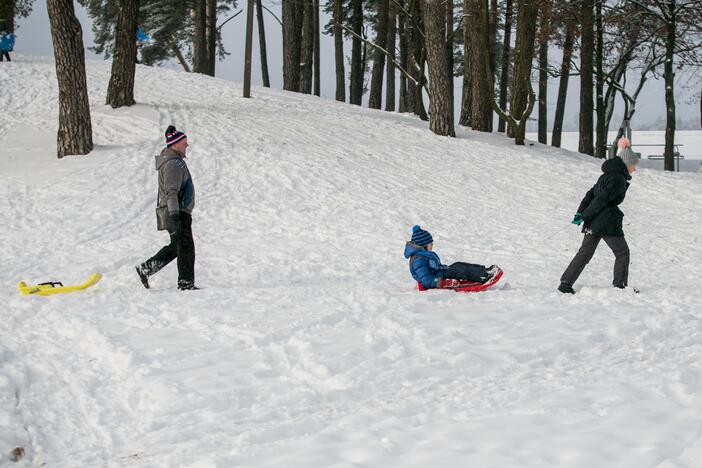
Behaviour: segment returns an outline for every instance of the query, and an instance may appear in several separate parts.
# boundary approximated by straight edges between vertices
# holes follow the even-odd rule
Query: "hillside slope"
[[[0,230],[3,319],[0,326],[0,461],[16,446],[26,447],[25,466],[347,467],[469,466],[490,467],[695,467],[702,457],[702,290],[700,286],[702,179],[698,175],[638,171],[623,207],[627,235],[632,252],[631,283],[644,291],[638,295],[609,288],[613,257],[603,244],[576,287],[578,295],[565,297],[554,291],[561,273],[580,244],[579,229],[568,223],[582,196],[599,174],[599,161],[539,145],[516,147],[503,137],[459,130],[456,140],[435,136],[417,119],[288,93],[255,88],[252,99],[242,99],[240,84],[156,68],[137,67],[136,107],[115,110],[103,105],[110,63],[87,64],[96,149],[89,156],[54,159],[58,98],[52,61],[22,55],[0,68],[0,207],[4,228]],[[166,243],[166,235],[155,231],[156,174],[152,160],[164,144],[163,131],[171,122],[187,132],[191,146],[188,161],[195,184],[196,281],[204,290],[186,293],[175,291],[175,264],[153,278],[151,291],[141,288],[133,267]],[[444,264],[459,260],[500,265],[506,272],[501,288],[481,294],[417,293],[401,254],[413,223],[430,229]],[[94,270],[105,274],[102,283],[87,292],[55,297],[20,297],[15,288],[17,280],[79,282]]]

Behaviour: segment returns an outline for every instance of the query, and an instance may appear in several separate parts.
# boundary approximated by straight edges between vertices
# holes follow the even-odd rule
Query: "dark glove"
[[[168,220],[167,227],[168,233],[169,231],[170,236],[176,236],[181,233],[181,229],[180,218],[179,214],[170,214]]]
[[[579,212],[577,212],[574,216],[572,221],[571,222],[571,223],[576,225],[580,225],[583,223],[582,214]]]

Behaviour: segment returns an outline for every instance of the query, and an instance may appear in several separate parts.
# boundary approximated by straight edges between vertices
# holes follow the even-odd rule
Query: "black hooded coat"
[[[615,157],[605,161],[602,165],[602,174],[595,185],[587,192],[580,205],[578,211],[582,216],[584,223],[583,232],[603,236],[615,236],[620,237],[624,236],[622,224],[624,215],[618,207],[624,200],[631,178],[626,165],[621,158]]]

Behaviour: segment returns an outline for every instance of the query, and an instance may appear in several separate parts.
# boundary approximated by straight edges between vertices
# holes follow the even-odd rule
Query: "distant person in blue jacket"
[[[137,53],[136,61],[137,65],[141,63],[138,58],[138,53],[141,48],[145,44],[150,40],[151,40],[151,36],[147,35],[141,27],[138,27],[136,33],[136,55]]]
[[[433,250],[433,239],[430,233],[416,224],[412,229],[412,236],[410,241],[406,243],[404,257],[409,259],[409,266],[412,277],[426,289],[441,288],[446,284],[446,280],[463,280],[484,283],[491,279],[499,269],[494,265],[487,267],[482,265],[459,262],[454,263],[449,266],[441,264],[440,258]]]
[[[13,51],[16,36],[12,33],[6,30],[6,26],[3,21],[0,25],[0,61],[1,63],[6,57],[7,61],[11,61],[9,53]]]

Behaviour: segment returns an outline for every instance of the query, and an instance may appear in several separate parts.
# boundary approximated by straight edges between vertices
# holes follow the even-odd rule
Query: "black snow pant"
[[[482,265],[473,264],[462,262],[455,262],[449,266],[448,270],[446,270],[442,276],[443,278],[448,279],[465,280],[477,282],[482,282],[487,275],[486,267]]]
[[[4,61],[3,60],[4,57],[5,59],[6,57],[7,61],[11,61],[11,59],[8,51],[3,50],[1,51],[0,52],[0,62]]]
[[[180,218],[181,230],[179,235],[171,236],[169,244],[160,249],[158,253],[144,262],[141,266],[142,271],[149,276],[155,274],[177,257],[178,277],[178,284],[194,284],[194,272],[195,250],[191,227],[192,219],[190,215],[184,212],[180,212]]]
[[[603,239],[615,255],[615,261],[613,275],[613,285],[622,288],[628,286],[628,277],[630,257],[630,252],[626,241],[623,236],[601,236],[590,234],[586,234],[579,250],[562,275],[561,281],[572,286],[578,278],[591,259],[601,239]]]

